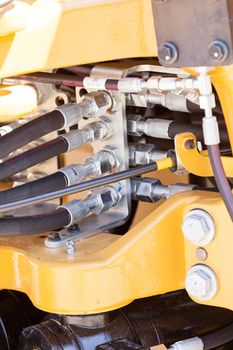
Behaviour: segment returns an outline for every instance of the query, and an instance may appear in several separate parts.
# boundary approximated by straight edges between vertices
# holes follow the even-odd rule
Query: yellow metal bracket
[[[36,0],[30,1],[31,5],[24,11],[17,11],[15,18],[15,10],[0,18],[0,77],[7,77],[28,72],[53,69],[61,67],[133,57],[154,57],[157,53],[157,49],[151,0],[100,0],[96,1],[90,0]],[[25,6],[25,1],[16,1],[21,3]],[[8,35],[2,36],[6,30]],[[27,20],[25,24],[25,15]],[[18,26],[15,28],[17,22]]]
[[[215,237],[213,241],[206,246],[202,247],[201,249],[206,251],[206,259],[204,260],[198,259],[197,250],[201,248],[186,240],[185,243],[185,249],[186,269],[187,271],[193,266],[197,264],[203,264],[208,266],[215,272],[218,283],[218,290],[214,298],[206,302],[200,302],[200,300],[195,300],[196,302],[215,306],[224,307],[233,310],[233,301],[232,297],[233,289],[233,274],[232,270],[233,258],[232,250],[233,244],[233,224],[222,200],[220,199],[219,194],[212,194],[201,197],[196,201],[186,206],[184,214],[194,209],[202,209],[209,213],[212,217],[215,223]]]
[[[184,208],[188,204],[199,198],[198,192],[188,195],[179,195],[163,203],[153,212],[145,218],[124,236],[120,236],[104,233],[76,242],[76,254],[68,255],[65,248],[51,249],[44,247],[44,235],[35,237],[16,237],[0,239],[0,288],[18,290],[26,293],[37,307],[48,312],[67,314],[97,313],[115,309],[127,304],[136,299],[180,289],[184,287],[185,268],[184,253],[184,241],[181,229]]]
[[[176,136],[175,141],[175,146],[176,150],[179,160],[186,170],[195,175],[205,177],[213,176],[213,173],[209,157],[207,152],[200,153],[197,148],[197,144],[196,137],[191,133],[183,133]],[[221,157],[223,164],[227,177],[233,177],[233,157]],[[194,148],[187,147],[187,145],[190,141],[194,143]]]
[[[121,236],[104,233],[76,242],[76,252],[72,255],[68,255],[65,248],[49,249],[44,246],[44,235],[33,237],[0,238],[0,288],[12,289],[26,293],[37,307],[48,312],[63,314],[76,314],[97,313],[116,309],[125,305],[136,299],[160,294],[184,288],[185,276],[190,267],[198,263],[203,263],[210,267],[217,275],[219,287],[218,291],[213,299],[205,303],[211,305],[233,309],[232,295],[233,291],[233,275],[232,271],[233,257],[232,253],[233,237],[233,226],[224,204],[217,193],[195,191],[177,195],[162,204],[126,234]],[[181,228],[184,215],[189,211],[196,208],[205,210],[213,217],[216,227],[215,239],[205,248],[207,252],[206,261],[200,261],[196,252],[198,247],[184,239]]]

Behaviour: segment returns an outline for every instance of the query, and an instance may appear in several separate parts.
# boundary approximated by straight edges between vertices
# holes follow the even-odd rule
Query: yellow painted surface
[[[0,77],[10,76],[33,71],[53,69],[59,67],[133,57],[142,57],[155,56],[157,52],[151,1],[147,0],[59,0],[36,0],[31,4],[26,27],[8,36],[0,37]]]
[[[232,250],[233,240],[233,224],[223,202],[220,199],[218,194],[206,194],[205,198],[201,198],[196,202],[186,206],[185,213],[195,208],[206,210],[213,218],[216,226],[216,235],[214,240],[204,248],[207,250],[208,256],[207,261],[199,261],[196,257],[196,248],[198,247],[187,241],[185,243],[186,269],[188,270],[190,267],[198,263],[203,263],[209,266],[216,273],[219,285],[219,289],[215,297],[211,300],[205,303],[205,304],[224,307],[233,310],[233,302],[232,298],[233,288],[233,272],[232,268],[233,260]],[[196,300],[197,302],[201,302]]]
[[[0,37],[6,36],[12,34],[13,34],[23,29],[27,26],[29,20],[30,10],[30,4],[22,1],[20,0],[15,0],[15,1],[7,6],[0,8]]]
[[[186,271],[193,265],[199,262],[195,256],[196,248],[192,243],[184,242],[181,227],[183,214],[194,208],[203,208],[213,216],[217,228],[216,239],[207,247],[208,257],[205,263],[216,272],[219,282],[219,292],[208,304],[233,309],[232,294],[233,290],[232,253],[232,223],[224,205],[217,194],[194,193],[179,195],[165,202],[138,223],[123,237],[104,233],[76,243],[76,252],[74,256],[67,256],[65,248],[51,250],[43,246],[44,236],[30,237],[0,238],[0,288],[15,289],[26,293],[37,307],[49,312],[71,314],[94,313],[119,308],[135,299],[163,293],[183,288]],[[40,70],[133,57],[148,57],[157,55],[151,0],[36,0],[30,2],[29,15],[19,20],[17,28],[13,26],[15,22],[9,17],[0,17],[0,78]],[[222,105],[231,143],[233,147],[233,66],[216,68],[211,73],[212,81],[218,93]],[[211,176],[212,172],[208,156],[195,150],[185,150],[184,142],[194,136],[190,134],[183,134],[177,138],[177,148],[182,162],[191,173],[202,176]],[[5,89],[0,89],[0,121],[6,121],[7,101],[10,97]],[[227,175],[233,177],[233,169],[232,158],[222,157]],[[11,117],[20,115],[20,107]],[[2,25],[7,18],[7,25]],[[12,103],[16,103],[15,97]]]
[[[231,66],[226,66],[217,68],[211,72],[210,73],[212,78],[212,82],[215,87],[221,103],[224,115],[224,119],[225,119],[230,140],[232,149],[233,149],[233,65],[229,65]]]
[[[213,176],[213,171],[211,166],[210,159],[207,152],[200,153],[196,147],[193,149],[187,149],[185,146],[186,141],[193,140],[196,145],[196,140],[195,136],[191,133],[183,133],[178,135],[177,135],[175,140],[176,146],[176,150],[180,160],[186,170],[195,175],[205,177]],[[224,156],[221,157],[224,168],[227,176],[229,177],[233,177],[233,158]]]
[[[101,234],[76,243],[77,250],[74,256],[68,256],[64,248],[52,250],[44,247],[43,242],[44,236],[30,237],[0,238],[0,288],[16,289],[26,293],[37,307],[50,312],[71,314],[94,313],[119,308],[135,299],[159,294],[183,288],[185,272],[184,259],[184,249],[183,236],[180,228],[185,205],[192,202],[199,195],[195,193],[190,196],[180,195],[164,203],[127,233],[123,237],[109,234]]]
[[[38,98],[36,90],[32,86],[26,85],[22,85],[10,86],[0,85],[0,123],[7,123],[34,112],[37,110],[37,100]]]

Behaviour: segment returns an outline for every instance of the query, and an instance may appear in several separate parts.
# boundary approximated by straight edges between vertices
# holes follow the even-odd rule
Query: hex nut
[[[113,103],[111,96],[107,92],[103,91],[94,91],[83,96],[82,101],[88,101],[91,103],[92,107],[92,112],[87,114],[86,118],[83,119],[88,119],[94,117],[99,117],[104,116],[105,113],[112,107]]]
[[[129,115],[128,119],[127,120],[127,129],[128,135],[139,137],[143,135],[145,133],[139,129],[139,125],[141,121],[142,123],[146,120],[140,115]]]
[[[90,165],[92,172],[89,176],[90,178],[100,176],[104,174],[113,172],[114,171],[120,167],[119,154],[119,153],[118,149],[111,147],[106,147],[106,148],[99,152],[95,154],[94,154],[86,159],[83,164],[86,165]]]
[[[192,267],[191,267],[186,276],[185,287],[186,285],[186,290],[190,296],[194,298],[195,299],[204,301],[211,300],[216,294],[218,290],[218,283],[216,275],[212,269],[205,265],[204,265],[199,264]]]
[[[184,218],[182,226],[182,230],[184,235],[186,239],[190,241],[194,244],[199,246],[203,246],[207,245],[214,239],[215,235],[215,224],[213,219],[206,211],[199,209],[194,209],[189,212]]]
[[[92,213],[98,215],[102,212],[106,211],[112,207],[118,202],[120,198],[120,194],[118,193],[114,187],[110,187],[106,188],[107,187],[103,188],[99,188],[95,190],[92,190],[92,191],[89,197],[90,198],[94,199],[98,204],[95,209],[93,207]]]
[[[151,161],[151,153],[154,149],[155,151],[155,146],[152,144],[137,144],[135,148],[135,155],[134,160],[135,158],[135,164],[138,165],[138,164],[143,165],[149,164]]]
[[[132,181],[133,185],[134,189],[133,187],[134,197],[137,199],[145,202],[149,202],[151,203],[155,202],[155,197],[153,193],[153,189],[156,185],[160,185],[162,183],[157,179],[148,178],[144,178],[142,179],[139,178]]]
[[[159,46],[158,53],[160,62],[163,64],[167,64],[167,65],[175,63],[177,61],[179,54],[178,50],[175,44],[171,42],[165,42]]]
[[[228,46],[224,41],[220,40],[214,40],[209,46],[209,54],[213,60],[220,62],[222,62],[226,60],[228,58],[229,54],[229,50]]]

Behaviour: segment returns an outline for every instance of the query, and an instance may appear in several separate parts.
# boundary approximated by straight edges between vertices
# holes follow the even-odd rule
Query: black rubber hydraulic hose
[[[14,187],[6,190],[0,191],[0,205],[3,205],[7,203],[10,203],[28,198],[31,198],[43,194],[54,191],[63,189],[68,186],[67,181],[65,175],[61,172],[57,172],[40,179],[24,184],[20,186]]]
[[[223,166],[220,153],[219,146],[217,145],[210,145],[209,147],[208,145],[208,150],[211,164],[214,175],[215,180],[219,191],[222,197],[230,216],[232,221],[233,221],[233,197],[230,185],[226,176]]]
[[[62,136],[47,142],[36,147],[6,160],[0,164],[0,181],[2,181],[10,178],[11,176],[31,167],[42,162],[66,152],[69,146],[65,138],[62,137]]]
[[[9,133],[5,135],[0,138],[0,159],[4,158],[12,152],[29,143],[35,140],[56,130],[62,129],[64,125],[64,116],[59,110],[55,110],[51,112],[39,117],[32,120],[13,130]]]
[[[58,208],[58,209],[50,213],[45,214],[41,215],[23,216],[19,217],[6,217],[0,218],[0,236],[18,236],[33,235],[45,232],[56,230],[69,225],[71,220],[70,216],[67,210],[62,208]]]
[[[158,166],[157,163],[151,163],[151,164],[139,166],[113,174],[91,180],[87,181],[61,189],[54,191],[48,192],[34,196],[35,197],[26,198],[22,200],[17,200],[11,203],[0,204],[0,212],[4,212],[17,209],[35,204],[40,203],[59,198],[76,193],[78,193],[102,186],[103,186],[130,178],[139,176],[154,171],[158,170]]]
[[[207,350],[214,349],[221,347],[226,344],[232,341],[233,341],[233,324],[231,324],[211,334],[204,336],[200,337],[204,345],[204,346],[203,350]]]
[[[194,134],[199,141],[204,141],[203,130],[201,125],[194,125],[189,123],[185,123],[175,122],[176,121],[172,122],[171,123],[168,128],[168,134],[171,139],[174,139],[176,135],[182,133],[186,132],[190,132]],[[220,130],[221,144],[226,145],[230,144],[229,143],[229,139],[227,131],[225,128],[221,128]]]

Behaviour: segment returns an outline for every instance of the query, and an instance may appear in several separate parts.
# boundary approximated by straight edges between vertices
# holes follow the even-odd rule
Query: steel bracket
[[[165,66],[176,67],[216,66],[228,65],[233,63],[233,47],[232,43],[233,33],[233,4],[231,0],[197,0],[193,1],[187,0],[152,0],[152,4],[154,16],[159,58],[161,64]]]

